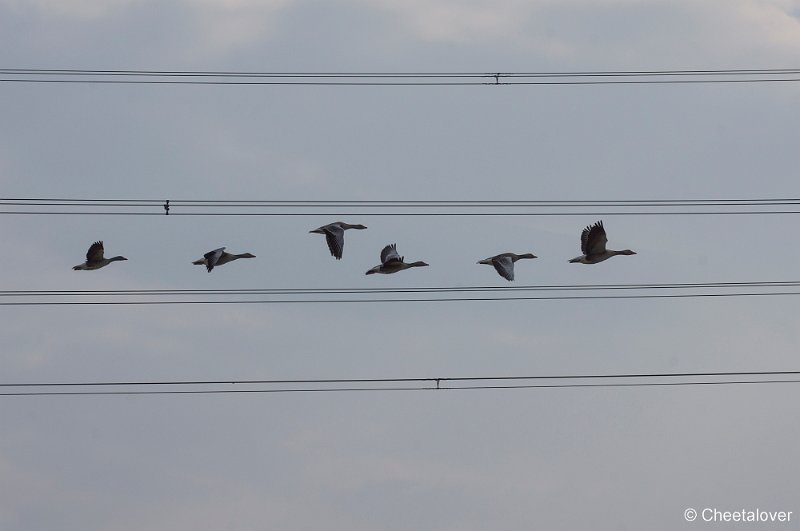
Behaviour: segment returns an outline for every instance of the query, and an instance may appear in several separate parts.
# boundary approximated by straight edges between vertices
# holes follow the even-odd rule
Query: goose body
[[[606,249],[607,238],[605,230],[601,219],[593,225],[588,226],[582,231],[581,238],[581,249],[584,255],[569,260],[570,263],[595,264],[606,260],[614,256],[621,255],[633,255],[637,253],[629,249],[619,251]]]
[[[430,265],[421,261],[409,263],[404,262],[404,258],[397,253],[396,244],[391,244],[384,247],[381,253],[381,264],[372,268],[366,272],[367,275],[377,273],[386,274],[390,274],[414,267],[421,267]]]
[[[204,254],[204,258],[191,262],[195,265],[205,265],[209,273],[217,266],[220,266],[241,258],[256,258],[252,253],[234,254],[225,252],[225,247],[222,247]]]
[[[502,253],[477,262],[479,264],[492,265],[500,276],[501,276],[509,281],[514,281],[514,263],[521,259],[533,259],[538,257],[530,253],[521,254],[509,253]]]
[[[74,266],[72,270],[95,270],[103,267],[115,261],[123,261],[128,259],[120,255],[110,258],[104,258],[104,247],[102,241],[96,241],[89,248],[86,255],[86,260],[84,263]]]
[[[362,230],[368,228],[360,224],[350,224],[339,221],[318,228],[308,232],[312,233],[325,234],[327,244],[331,254],[339,261],[342,257],[344,242],[344,231],[350,229],[357,229]]]

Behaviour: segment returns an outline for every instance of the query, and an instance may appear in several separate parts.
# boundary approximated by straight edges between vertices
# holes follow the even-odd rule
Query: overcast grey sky
[[[256,530],[700,529],[714,525],[684,522],[685,508],[795,510],[797,520],[769,528],[800,529],[798,392],[795,385],[462,391],[408,393],[0,398],[0,529],[9,531]],[[0,196],[19,197],[363,200],[368,199],[626,199],[797,197],[797,149],[800,84],[501,87],[277,87],[0,84]],[[736,299],[138,307],[2,307],[1,382],[228,379],[361,378],[798,369],[797,297],[757,297]],[[302,71],[525,71],[796,68],[800,54],[800,0],[336,0],[320,1],[268,0],[0,0],[2,68]],[[345,219],[370,229],[348,232],[344,260],[334,261],[313,228],[336,219],[317,216],[282,218],[3,216],[3,289],[99,289],[471,286],[508,284],[478,260],[503,251],[532,252],[541,258],[517,264],[518,284],[641,283],[795,280],[799,257],[794,216],[605,217],[610,246],[639,252],[590,267],[566,263],[579,253],[579,230],[597,218],[369,217]],[[395,242],[406,259],[430,262],[429,268],[365,277],[385,244]],[[258,256],[208,273],[190,262],[219,245]],[[92,241],[103,239],[107,254],[130,258],[95,272],[73,272]]]

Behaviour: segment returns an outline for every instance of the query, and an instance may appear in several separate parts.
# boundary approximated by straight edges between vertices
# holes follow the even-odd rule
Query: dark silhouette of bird
[[[89,248],[86,255],[86,261],[79,265],[74,266],[72,270],[95,270],[103,267],[115,261],[123,261],[128,259],[120,255],[110,258],[104,258],[104,246],[102,241],[95,241]]]
[[[629,249],[618,251],[606,249],[607,237],[601,220],[592,225],[588,226],[582,231],[581,238],[581,249],[584,255],[569,260],[570,263],[595,264],[606,260],[614,256],[621,255],[633,255],[637,253]]]
[[[205,265],[209,273],[217,266],[220,266],[241,258],[255,258],[255,255],[249,253],[237,254],[233,254],[225,252],[225,247],[222,247],[204,254],[204,258],[191,262],[196,265]]]
[[[344,231],[348,229],[357,229],[362,230],[368,228],[360,224],[350,224],[339,221],[322,226],[308,232],[313,233],[324,234],[326,238],[327,244],[331,254],[338,260],[342,258],[344,243]]]
[[[397,253],[396,244],[390,244],[383,248],[381,255],[381,264],[372,268],[366,272],[367,275],[377,273],[386,274],[390,274],[414,267],[421,267],[430,265],[421,261],[409,263],[404,262],[404,258]]]

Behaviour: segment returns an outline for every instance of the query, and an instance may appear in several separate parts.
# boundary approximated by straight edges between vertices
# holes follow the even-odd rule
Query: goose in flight
[[[72,270],[93,270],[101,268],[115,261],[123,261],[128,259],[122,256],[117,256],[110,258],[104,258],[104,247],[102,241],[97,241],[92,244],[88,250],[86,256],[86,262],[79,265],[74,266]]]
[[[427,266],[430,264],[420,261],[409,263],[404,262],[404,258],[399,255],[396,250],[396,244],[390,244],[383,248],[381,255],[381,264],[372,268],[366,272],[367,275],[376,273],[389,274],[404,270],[409,268]]]
[[[528,253],[518,255],[514,253],[503,253],[477,262],[479,264],[492,265],[500,276],[501,276],[509,281],[514,281],[514,262],[520,259],[532,259],[537,258],[534,254]]]
[[[602,219],[593,225],[588,226],[582,231],[581,238],[581,249],[584,255],[569,260],[570,263],[595,264],[617,255],[632,255],[637,254],[633,251],[628,249],[618,251],[606,249],[607,237],[603,226]]]
[[[344,243],[344,231],[348,229],[357,229],[362,230],[368,228],[360,224],[350,224],[339,221],[328,224],[314,230],[308,231],[311,233],[325,234],[328,247],[332,256],[339,260],[342,258]]]
[[[255,258],[255,255],[249,253],[237,254],[233,254],[225,252],[225,247],[222,247],[204,254],[204,258],[191,262],[195,265],[205,265],[209,273],[216,266],[220,266],[240,258]]]

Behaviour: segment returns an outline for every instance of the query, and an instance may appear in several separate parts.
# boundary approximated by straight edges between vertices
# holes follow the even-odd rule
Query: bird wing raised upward
[[[88,262],[94,262],[103,260],[104,256],[104,247],[102,241],[97,241],[92,244],[88,250],[86,257]]]
[[[505,256],[501,255],[492,259],[492,264],[498,273],[503,277],[510,281],[514,281],[514,264],[512,258],[509,256]]]
[[[396,244],[390,244],[383,248],[381,255],[381,262],[385,264],[389,262],[398,261],[402,262],[403,258],[399,256],[396,250]]]
[[[606,251],[607,236],[601,220],[592,225],[586,227],[583,231],[581,237],[581,249],[585,256],[601,254]]]
[[[206,263],[207,271],[210,272],[218,262],[224,251],[225,247],[222,247],[204,254],[204,258],[206,259]]]
[[[326,241],[331,254],[333,256],[337,259],[341,259],[342,258],[344,243],[344,230],[338,225],[332,224],[322,228],[326,237]]]

